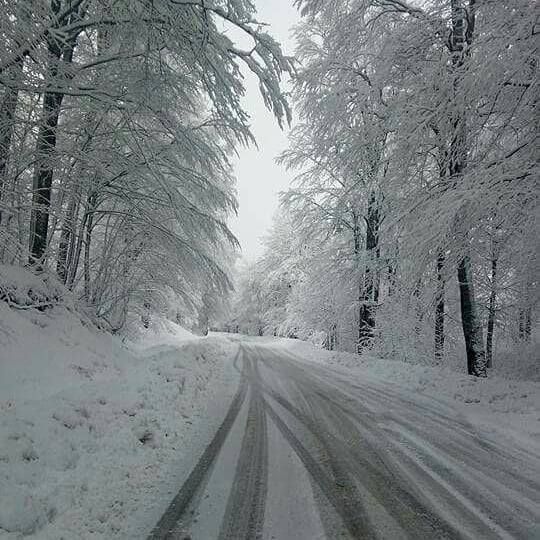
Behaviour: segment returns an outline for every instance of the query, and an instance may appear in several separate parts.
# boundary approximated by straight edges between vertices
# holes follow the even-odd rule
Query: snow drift
[[[27,537],[43,539],[76,538],[108,539],[119,538],[144,538],[168,503],[184,472],[188,470],[220,421],[237,384],[237,374],[227,360],[236,352],[236,346],[222,337],[196,338],[172,323],[167,323],[137,344],[127,347],[118,340],[83,323],[76,313],[60,305],[42,312],[35,309],[11,309],[6,302],[0,302],[0,539]]]

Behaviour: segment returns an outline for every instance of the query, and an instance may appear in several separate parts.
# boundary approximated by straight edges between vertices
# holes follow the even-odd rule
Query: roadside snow
[[[123,345],[117,339],[84,326],[72,312],[60,307],[43,313],[34,310],[14,311],[0,301],[0,538],[12,540],[24,537],[47,540],[94,539],[134,539],[146,537],[219,424],[237,387],[238,375],[230,362],[238,346],[221,337],[197,338],[170,322],[149,333],[138,344]]]
[[[413,396],[417,394],[452,403],[453,408],[471,423],[510,442],[516,442],[540,454],[540,383],[508,379],[492,374],[486,379],[481,379],[457,372],[448,368],[427,366],[377,358],[367,355],[360,356],[341,352],[331,352],[317,348],[304,341],[281,338],[269,340],[267,344],[287,351],[308,361],[330,366],[348,378],[353,377],[357,380],[369,380],[379,384],[391,384],[398,389]]]

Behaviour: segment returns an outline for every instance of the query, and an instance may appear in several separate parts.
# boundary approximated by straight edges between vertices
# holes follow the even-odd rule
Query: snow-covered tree
[[[282,159],[299,172],[294,187],[285,195],[285,209],[290,213],[299,237],[325,243],[326,264],[313,264],[315,274],[327,272],[331,261],[336,261],[331,274],[340,291],[348,291],[349,307],[340,306],[342,317],[356,303],[357,347],[370,346],[387,353],[405,335],[414,349],[439,361],[460,351],[455,347],[461,340],[469,374],[485,376],[497,329],[503,330],[514,317],[514,335],[527,340],[536,319],[538,296],[535,278],[537,244],[530,235],[538,235],[538,164],[534,154],[538,121],[534,111],[538,99],[535,14],[526,0],[499,3],[456,0],[410,3],[399,1],[332,0],[327,2],[297,1],[304,18],[297,31],[299,68],[294,94],[300,119],[291,136],[291,146]],[[335,270],[340,266],[350,268],[351,258],[355,261],[357,287],[351,291],[349,275]],[[295,289],[289,297],[299,306],[311,291]],[[296,310],[298,327],[302,326],[302,310]],[[458,340],[456,320],[460,322],[462,339]]]
[[[173,291],[198,310],[210,290],[224,293],[230,286],[226,261],[237,243],[225,224],[228,215],[237,209],[229,157],[238,145],[253,143],[248,114],[240,103],[244,90],[243,71],[249,70],[258,78],[262,99],[280,124],[290,119],[290,110],[280,87],[282,74],[292,71],[291,61],[282,55],[279,44],[257,23],[254,6],[244,0],[201,2],[180,1],[36,0],[1,3],[0,41],[0,239],[3,262],[28,263],[38,270],[55,271],[62,282],[78,293],[88,307],[115,330],[124,324],[128,310],[145,311],[163,305],[159,298]]]

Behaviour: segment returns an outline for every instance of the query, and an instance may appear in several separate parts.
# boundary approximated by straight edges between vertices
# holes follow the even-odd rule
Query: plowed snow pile
[[[156,521],[222,419],[239,381],[231,361],[238,347],[221,337],[196,338],[171,322],[162,330],[127,348],[110,336],[84,326],[74,314],[63,308],[55,308],[42,313],[33,309],[15,311],[0,301],[0,538],[9,540],[22,537],[57,540],[85,539],[144,538]]]

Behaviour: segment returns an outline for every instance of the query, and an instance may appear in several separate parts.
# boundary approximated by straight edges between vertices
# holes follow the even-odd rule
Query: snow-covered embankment
[[[231,365],[237,346],[220,337],[196,338],[171,323],[166,329],[128,348],[112,337],[84,326],[73,313],[61,307],[41,313],[35,310],[16,311],[0,301],[0,539],[14,539],[22,536],[43,539],[85,539],[144,538],[158,519],[220,422],[236,389],[239,376]]]

